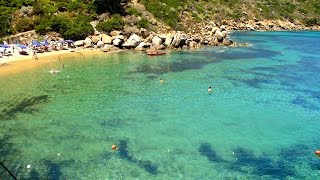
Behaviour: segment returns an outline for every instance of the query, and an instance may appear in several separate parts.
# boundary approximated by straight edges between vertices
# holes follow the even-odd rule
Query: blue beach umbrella
[[[27,49],[27,46],[19,44],[20,45],[16,45],[20,48],[23,49]]]
[[[11,47],[5,44],[0,44],[0,47],[6,48],[10,48]]]
[[[46,41],[43,41],[39,43],[42,45],[46,45],[46,46],[50,44]]]
[[[74,43],[74,41],[72,40],[66,40],[67,43]]]
[[[41,44],[37,41],[33,40],[32,43],[33,46],[40,46]]]

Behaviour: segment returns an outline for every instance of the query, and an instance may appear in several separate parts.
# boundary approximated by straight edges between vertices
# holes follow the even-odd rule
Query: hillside
[[[210,0],[106,0],[4,0],[0,0],[0,22],[2,22],[0,29],[0,37],[34,29],[39,33],[43,35],[52,31],[60,33],[65,38],[78,39],[82,39],[91,34],[95,31],[89,23],[93,21],[99,31],[109,32],[112,30],[125,30],[133,32],[138,29],[143,28],[154,31],[164,31],[172,29],[177,30],[191,31],[193,27],[197,27],[197,23],[212,21],[219,25],[232,21],[233,25],[239,22],[245,23],[251,20],[256,22],[266,20],[280,20],[308,26],[319,25],[320,21],[320,5],[317,0]]]

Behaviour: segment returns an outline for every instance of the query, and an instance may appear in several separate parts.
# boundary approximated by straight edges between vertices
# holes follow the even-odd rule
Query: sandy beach
[[[33,59],[32,54],[26,55],[26,56],[14,54],[13,56],[0,58],[0,77],[16,73],[20,73],[24,71],[25,71],[48,64],[57,62],[60,58],[60,60],[65,59],[72,59],[78,57],[89,57],[106,54],[99,49],[78,49],[74,51],[65,50],[63,51],[54,51],[50,52],[40,53],[37,54],[38,58],[38,60]]]

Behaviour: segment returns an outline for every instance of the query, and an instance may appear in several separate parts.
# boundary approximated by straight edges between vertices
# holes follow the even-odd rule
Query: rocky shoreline
[[[133,49],[139,51],[175,49],[196,49],[205,46],[246,46],[249,44],[240,44],[231,40],[228,35],[232,31],[279,31],[302,30],[320,30],[320,26],[307,27],[299,23],[293,23],[288,21],[272,20],[267,20],[259,21],[256,19],[252,20],[241,20],[237,21],[231,20],[225,20],[219,25],[212,21],[194,24],[184,31],[178,31],[170,30],[167,26],[162,26],[162,28],[157,28],[157,32],[135,27],[121,31],[112,31],[109,33],[101,33],[96,30],[95,35],[90,36],[83,40],[74,41],[74,46],[81,48],[91,48],[100,49],[104,52],[114,51],[122,49]],[[30,41],[38,35],[32,30],[29,34],[27,33],[21,34],[19,38],[25,41]],[[62,40],[62,39],[58,33],[51,33],[43,38],[48,41],[52,40],[57,41]]]

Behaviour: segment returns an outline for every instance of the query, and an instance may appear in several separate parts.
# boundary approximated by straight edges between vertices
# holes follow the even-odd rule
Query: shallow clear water
[[[92,59],[84,58],[63,61],[20,74],[0,78],[0,159],[18,179],[207,179],[317,179],[320,175],[320,159],[314,155],[314,151],[320,147],[320,56],[320,32],[241,32],[232,34],[232,39],[242,42],[249,42],[253,46],[232,48],[218,47],[203,48],[196,51],[185,51],[171,52],[164,56],[150,57],[138,52],[125,52],[117,54],[110,54]],[[58,75],[47,72],[53,67],[60,67],[65,66]],[[0,167],[0,179],[10,179],[9,175]],[[113,143],[119,147],[117,151],[110,150]],[[207,89],[211,84],[213,88],[212,94],[208,94]],[[166,80],[164,84],[159,83],[160,76]]]

